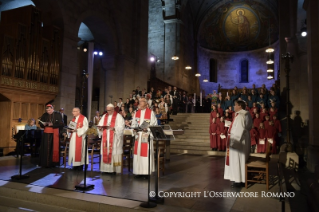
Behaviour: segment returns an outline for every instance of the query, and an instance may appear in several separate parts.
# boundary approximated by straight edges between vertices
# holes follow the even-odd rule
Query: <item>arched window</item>
[[[209,81],[212,82],[217,82],[217,61],[214,59],[210,59],[209,75]]]
[[[240,66],[240,82],[243,83],[248,83],[249,81],[248,82],[249,71],[249,67],[248,60],[246,59],[242,60],[241,59]]]

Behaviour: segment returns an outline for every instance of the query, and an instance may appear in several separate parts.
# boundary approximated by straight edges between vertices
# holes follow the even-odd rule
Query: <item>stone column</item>
[[[76,87],[76,76],[78,71],[77,52],[77,47],[78,37],[73,37],[65,33],[63,38],[62,55],[61,68],[60,77],[59,92],[53,103],[55,106],[55,110],[59,110],[62,106],[65,110],[65,113],[68,117],[68,121],[72,120],[72,110],[75,105]]]
[[[319,2],[316,0],[305,0],[303,7],[307,12],[307,44],[308,66],[308,84],[309,106],[309,142],[307,162],[307,168],[313,173],[315,168],[319,163],[319,109],[318,111],[319,105],[319,91],[318,87],[319,83],[319,59],[319,15],[318,13],[319,9]]]

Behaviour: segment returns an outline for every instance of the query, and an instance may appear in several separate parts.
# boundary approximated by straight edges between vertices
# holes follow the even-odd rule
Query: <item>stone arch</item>
[[[91,10],[87,10],[78,16],[78,17],[75,24],[75,29],[79,29],[80,25],[82,22],[86,24],[91,31],[94,37],[95,41],[96,42],[103,45],[105,48],[106,54],[111,55],[117,55],[121,53],[122,52],[120,46],[120,33],[119,33],[117,28],[114,23],[110,19],[105,17],[112,17],[111,15],[107,16],[107,14],[102,14],[96,11]],[[74,36],[77,36],[78,31],[76,31]]]

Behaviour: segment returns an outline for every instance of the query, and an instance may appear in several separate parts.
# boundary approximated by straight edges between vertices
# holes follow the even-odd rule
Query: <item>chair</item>
[[[250,157],[246,163],[245,168],[245,188],[247,189],[248,182],[261,182],[265,180],[267,192],[269,188],[269,164],[271,152],[271,145],[267,141],[267,145],[266,158],[252,157]],[[253,177],[250,180],[249,177]]]
[[[99,164],[101,159],[100,156],[100,152],[101,142],[101,138],[100,140],[97,136],[91,135],[89,135],[88,138],[88,150],[90,153],[90,157],[91,171],[93,171],[94,157],[95,159],[94,155],[97,155],[98,158],[99,156]],[[94,153],[95,151],[95,154]]]
[[[65,136],[64,136],[62,141],[60,141],[60,145],[61,151],[60,153],[63,160],[64,168],[66,168],[66,156],[68,155],[69,149],[69,137],[68,139],[66,134]]]
[[[123,139],[123,151],[122,158],[126,160],[127,160],[128,164],[128,170],[130,173],[131,167],[132,150],[134,140],[134,136],[130,135],[128,135],[124,134]],[[124,165],[123,166],[124,161],[123,159],[123,162],[121,164],[122,173],[123,173],[123,169]]]
[[[154,141],[154,151],[156,151],[156,146],[157,146],[156,142],[160,142],[158,144],[158,152],[157,156],[155,154],[155,157],[157,157],[157,169],[158,177],[159,177],[160,170],[162,171],[162,175],[164,175],[165,171],[165,163],[166,149],[166,145],[165,141]]]

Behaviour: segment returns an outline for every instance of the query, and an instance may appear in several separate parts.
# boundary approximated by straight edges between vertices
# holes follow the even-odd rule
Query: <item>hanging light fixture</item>
[[[191,70],[192,68],[192,67],[188,65],[184,68],[187,70]]]
[[[205,78],[203,81],[204,82],[208,82],[208,79]]]
[[[178,60],[180,58],[178,56],[174,55],[172,58],[172,60]]]
[[[268,67],[267,69],[267,73],[270,73],[274,71],[272,67]]]
[[[269,80],[273,79],[273,76],[272,75],[268,75],[267,78]]]
[[[269,64],[273,64],[275,62],[270,58],[269,58],[266,63]]]
[[[196,77],[200,77],[202,75],[200,73],[196,73],[195,75]]]
[[[267,52],[265,53],[270,53],[274,52],[274,48],[268,47],[265,51]]]

